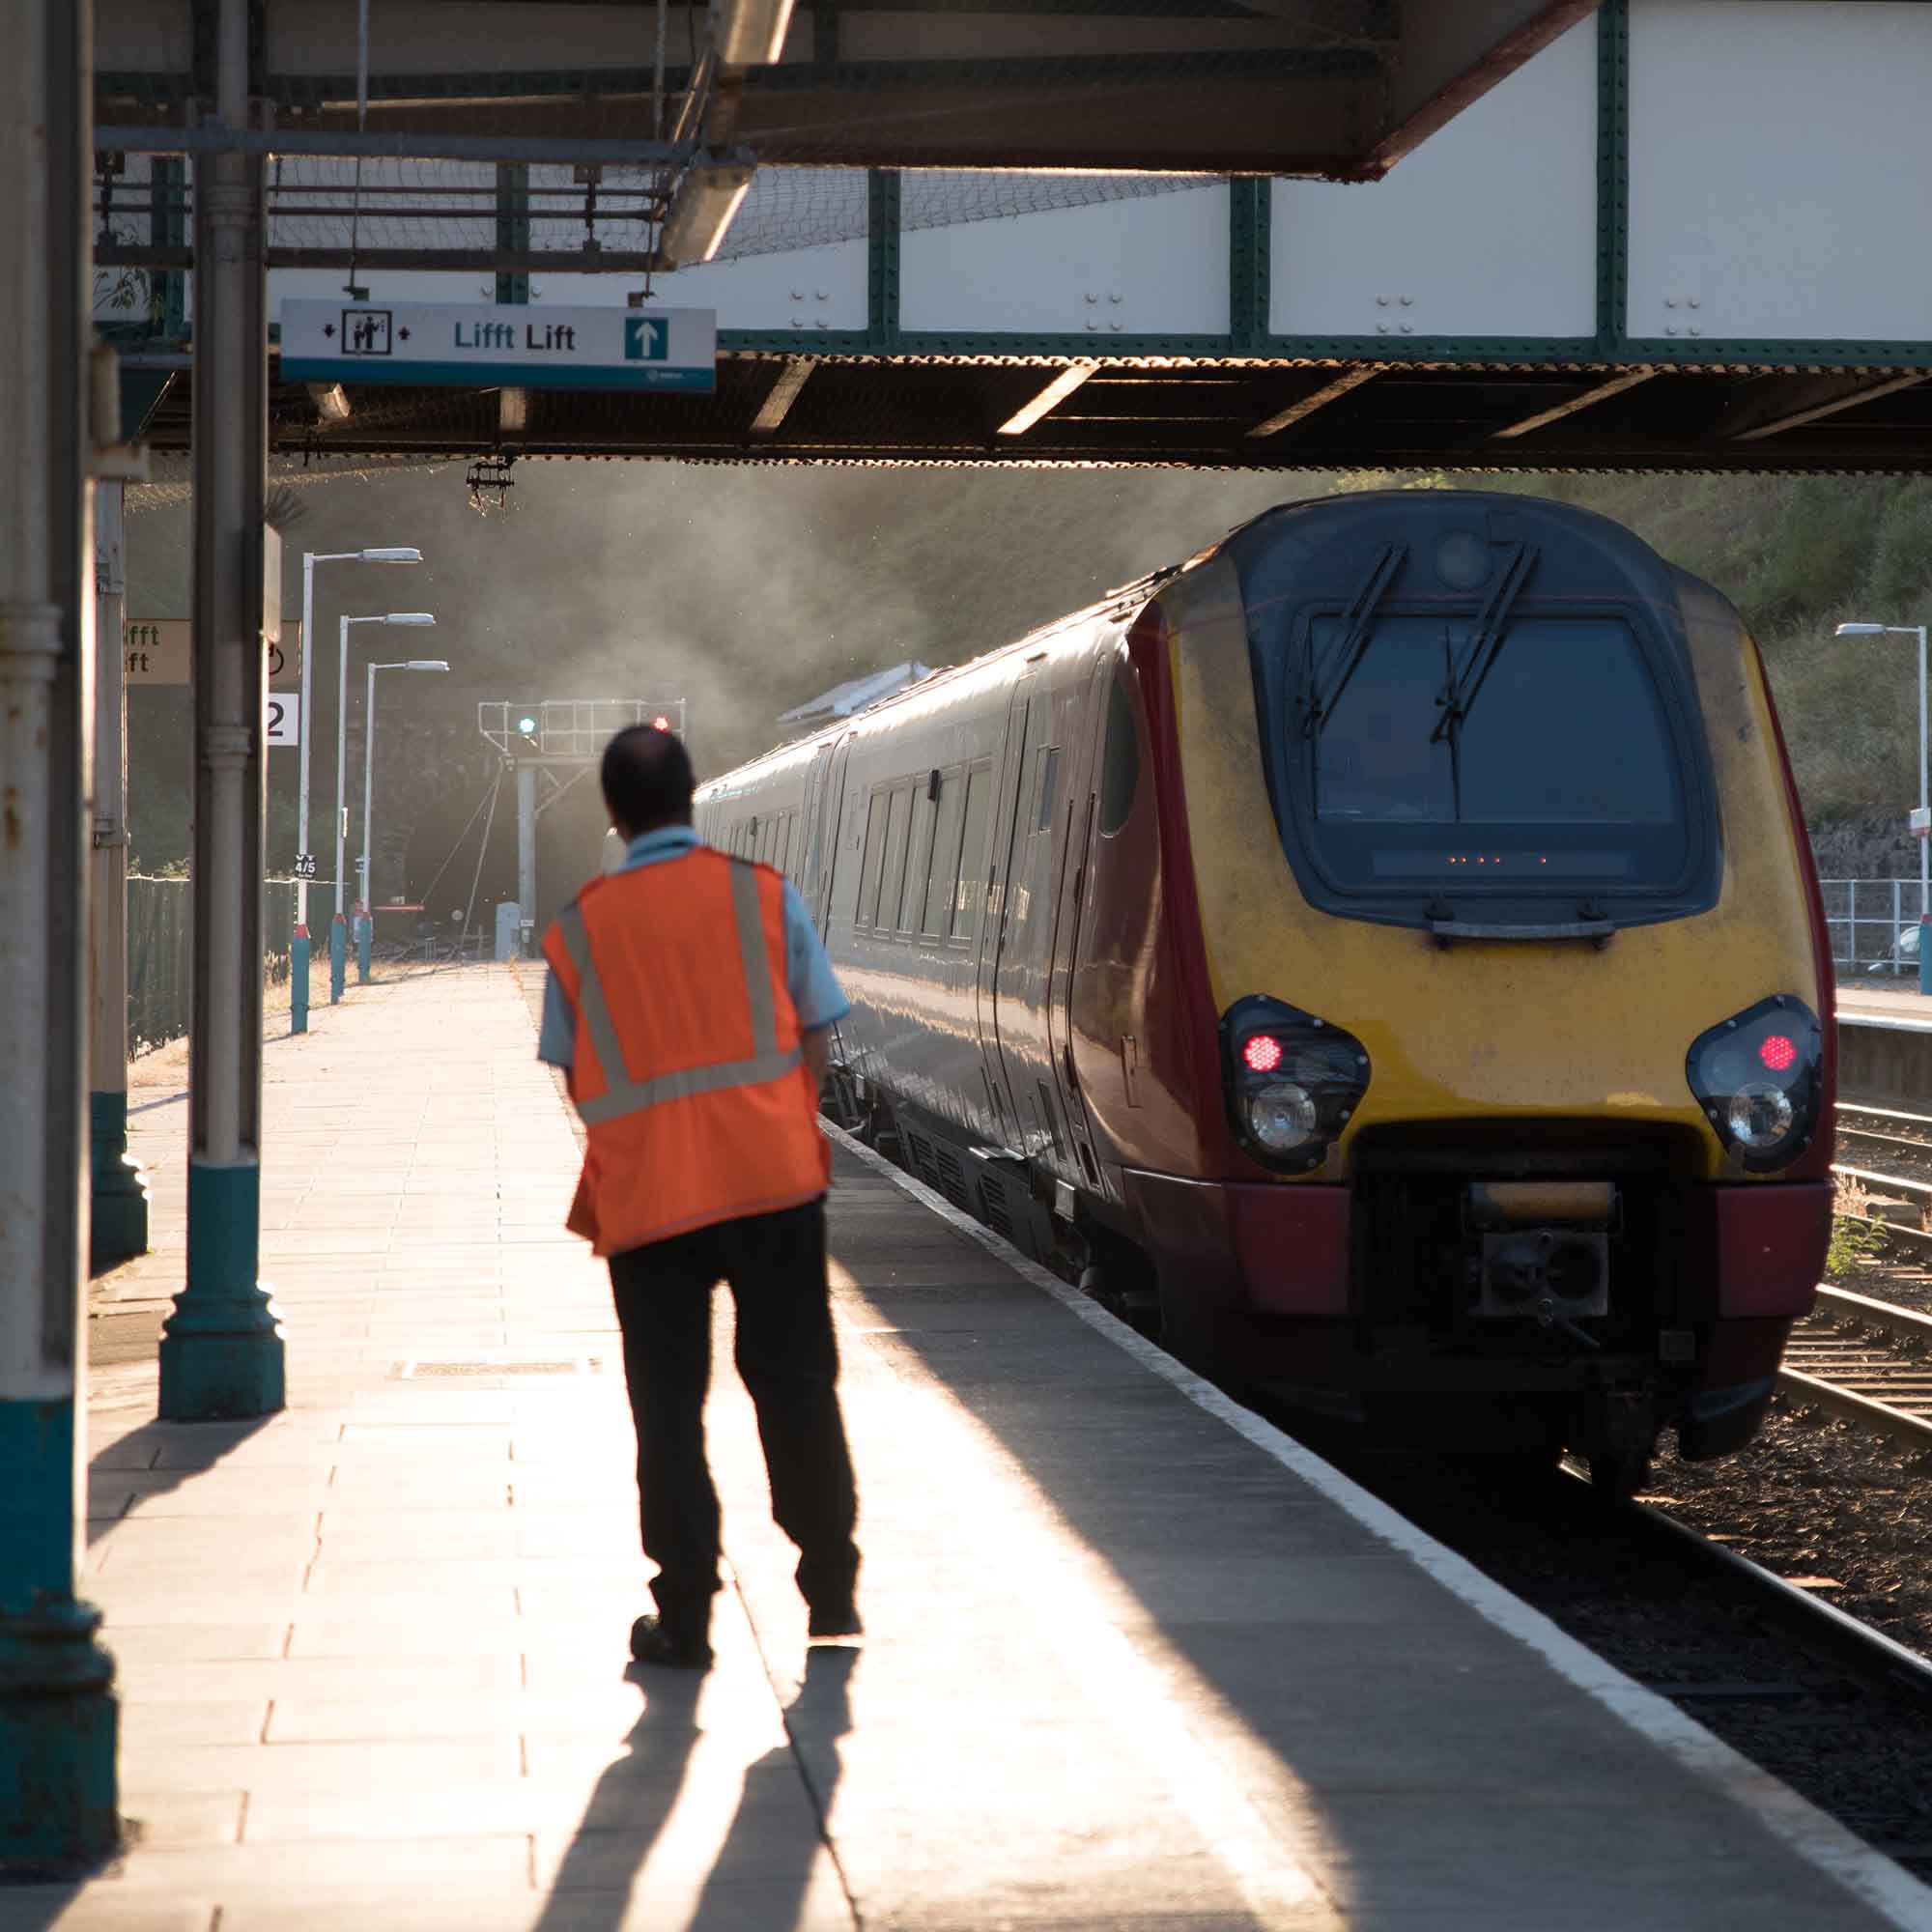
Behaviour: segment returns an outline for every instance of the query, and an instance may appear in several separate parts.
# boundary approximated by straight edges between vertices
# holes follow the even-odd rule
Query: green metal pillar
[[[499,163],[497,168],[497,246],[504,252],[527,253],[530,242],[528,166],[521,163]],[[499,272],[496,278],[496,302],[505,304],[526,304],[530,299],[529,275],[522,272]]]
[[[0,180],[7,182],[11,219],[0,227],[0,303],[9,354],[0,369],[0,461],[8,511],[0,519],[0,1876],[81,1869],[113,1850],[118,1836],[113,1662],[98,1641],[99,1614],[75,1595],[85,1512],[85,1094],[89,737],[92,731],[93,569],[89,474],[92,444],[115,433],[87,419],[90,314],[91,8],[84,0],[20,0],[10,15],[9,58],[0,65]]]
[[[146,1252],[149,1245],[149,1190],[144,1171],[128,1151],[127,1043],[128,1027],[127,869],[128,853],[125,654],[122,639],[125,588],[123,529],[124,483],[97,483],[95,494],[96,686],[94,719],[94,799],[90,924],[92,946],[90,1052],[91,1227],[89,1271],[99,1272]]]
[[[270,1295],[258,1280],[263,989],[266,651],[262,631],[268,393],[263,157],[213,152],[195,160],[194,488],[194,948],[189,1075],[190,1147],[187,1181],[187,1276],[160,1340],[160,1416],[171,1421],[258,1417],[285,1406],[284,1337]],[[217,97],[221,123],[234,128],[249,126],[249,0],[219,0],[216,32]]]

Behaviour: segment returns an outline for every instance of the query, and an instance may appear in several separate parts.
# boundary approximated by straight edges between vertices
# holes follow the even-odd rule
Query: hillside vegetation
[[[1736,603],[1762,644],[1824,874],[1842,878],[1917,874],[1917,852],[1903,821],[1918,795],[1916,641],[1909,638],[1837,640],[1833,628],[1843,619],[1912,625],[1932,622],[1932,482],[1893,479],[1701,477],[1539,477],[1520,486],[1592,507],[1629,526],[1673,561],[1708,580]]]

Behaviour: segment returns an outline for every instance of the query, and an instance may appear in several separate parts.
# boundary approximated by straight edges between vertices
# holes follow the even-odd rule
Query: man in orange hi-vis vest
[[[588,883],[544,935],[549,971],[539,1057],[568,1070],[571,1095],[587,1132],[583,1170],[568,1224],[609,1261],[636,1429],[642,1549],[660,1567],[651,1586],[658,1610],[636,1619],[630,1645],[638,1661],[698,1669],[709,1666],[711,1599],[719,1588],[720,1513],[704,1452],[702,1413],[711,1369],[711,1290],[724,1279],[736,1302],[736,1364],[755,1406],[777,1521],[801,1551],[796,1573],[813,1639],[858,1636],[855,1489],[836,1385],[838,1361],[829,1307],[823,1214],[831,1150],[816,1122],[817,1096],[829,1057],[829,1028],[848,1010],[804,904],[778,871],[703,846],[692,827],[693,767],[671,732],[639,725],[617,733],[604,752],[600,775],[611,820],[627,846],[623,867]]]

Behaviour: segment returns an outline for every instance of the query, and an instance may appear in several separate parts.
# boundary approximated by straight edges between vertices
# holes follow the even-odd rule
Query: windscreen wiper
[[[1502,573],[1482,611],[1461,661],[1449,665],[1441,702],[1442,715],[1432,731],[1430,743],[1454,738],[1470,711],[1500,652],[1510,612],[1538,557],[1538,547],[1520,542],[1513,544]]]
[[[1407,545],[1392,541],[1381,546],[1345,611],[1341,636],[1317,665],[1311,637],[1311,674],[1305,731],[1317,736],[1339,704],[1368,647],[1376,614],[1406,554]]]

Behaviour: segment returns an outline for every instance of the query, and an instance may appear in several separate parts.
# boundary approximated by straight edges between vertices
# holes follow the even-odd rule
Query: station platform
[[[577,1147],[513,971],[476,966],[379,981],[270,1055],[264,1262],[288,1325],[290,1408],[260,1425],[156,1425],[154,1364],[136,1351],[94,1370],[89,1590],[120,1664],[128,1854],[87,1886],[0,1890],[0,1926],[154,1932],[1756,1932],[1770,1922],[1827,1932],[1932,1926],[1932,1893],[1337,1474],[864,1151],[841,1146],[831,1208],[845,1404],[862,1493],[864,1647],[808,1647],[789,1548],[771,1525],[753,1417],[722,1349],[710,1424],[732,1577],[714,1622],[719,1663],[704,1679],[629,1664],[628,1624],[646,1603],[617,1339],[602,1269],[561,1229]],[[181,1104],[159,1100],[135,1115],[141,1154],[157,1165],[156,1255],[100,1284],[102,1322],[134,1315],[180,1267]]]
[[[1918,992],[1916,980],[1908,985],[1902,981],[1872,987],[1841,982],[1836,989],[1835,1007],[1840,1019],[1851,1019],[1867,1024],[1889,1024],[1932,1030],[1932,999]]]

